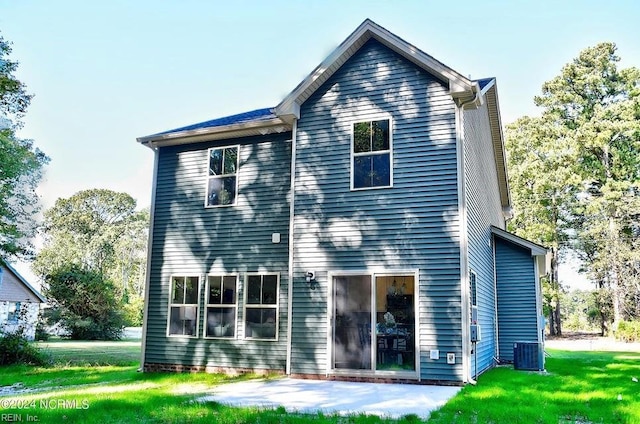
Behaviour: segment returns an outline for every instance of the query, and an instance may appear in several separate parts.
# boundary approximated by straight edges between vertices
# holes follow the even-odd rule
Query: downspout
[[[289,231],[289,242],[288,289],[288,299],[287,312],[288,316],[287,337],[286,361],[285,372],[287,375],[291,375],[292,340],[293,289],[294,291],[293,278],[294,242],[294,223],[295,201],[295,181],[296,159],[297,123],[297,119],[294,119],[292,129],[291,165],[290,176],[291,181],[290,188],[290,208]]]
[[[470,337],[469,294],[468,269],[468,246],[466,198],[466,185],[464,139],[464,106],[478,101],[480,97],[480,90],[476,87],[475,97],[468,101],[457,104],[456,120],[457,144],[459,152],[458,157],[459,178],[458,185],[459,198],[458,203],[460,222],[460,258],[461,286],[462,332],[462,357],[463,373],[464,377],[468,383],[474,385],[477,383],[471,375],[471,356],[469,344]]]
[[[153,236],[155,205],[157,186],[158,167],[159,157],[159,148],[150,146],[154,152],[154,167],[152,185],[150,212],[147,252],[147,259],[145,281],[145,290],[143,316],[142,338],[141,349],[141,365],[138,371],[144,371],[146,344],[146,338],[148,325],[149,307],[150,278],[151,272]]]

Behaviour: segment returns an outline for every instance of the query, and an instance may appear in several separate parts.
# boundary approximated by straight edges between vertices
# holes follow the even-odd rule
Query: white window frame
[[[236,206],[238,198],[239,180],[240,154],[241,152],[240,145],[227,145],[225,146],[220,146],[207,149],[205,173],[205,189],[204,204],[205,208],[215,208]],[[235,195],[234,200],[232,203],[221,205],[209,205],[208,201],[209,197],[209,184],[212,178],[219,179],[235,176],[236,180]],[[209,175],[210,159],[212,150],[221,150],[228,149],[231,148],[237,148],[237,155],[236,172],[233,174],[223,174],[215,176]],[[223,163],[224,165],[224,158]]]
[[[169,293],[167,317],[167,337],[188,338],[199,338],[200,308],[201,286],[201,276],[198,274],[192,273],[194,274],[185,273],[187,274],[179,274],[171,275],[169,279]],[[196,322],[195,335],[181,334],[171,334],[171,308],[185,306],[196,307],[195,320]],[[173,282],[174,278],[185,278],[185,283],[188,278],[193,278],[197,278],[197,303],[194,304],[190,303],[172,303],[173,287]],[[186,291],[186,284],[185,289]]]
[[[22,302],[16,301],[18,302],[8,302],[7,317],[7,323],[11,324],[15,324],[19,322],[20,320],[20,314],[22,307]]]
[[[280,272],[252,272],[245,274],[244,284],[243,289],[244,293],[243,318],[243,333],[244,339],[251,340],[269,341],[272,342],[278,341],[279,335],[280,309]],[[270,338],[247,336],[247,309],[267,309],[272,307],[275,311],[276,320],[275,325],[275,338]],[[276,276],[276,301],[275,305],[265,304],[248,304],[248,293],[249,277],[251,276]],[[261,279],[261,284],[263,283],[263,279]]]
[[[204,320],[205,318],[203,333],[203,337],[206,339],[236,339],[238,332],[238,301],[239,279],[239,275],[233,273],[229,274],[206,274],[206,287],[204,303]],[[233,323],[234,333],[232,336],[217,336],[208,334],[208,316],[210,307],[221,308],[235,308],[235,322]],[[210,280],[209,277],[220,277],[222,285],[224,289],[224,277],[235,277],[235,283],[234,304],[228,304],[223,303],[217,304],[213,304],[209,303]],[[221,301],[223,295],[221,292]]]
[[[470,270],[469,273],[469,316],[471,324],[473,324],[473,308],[478,306],[477,286],[478,280],[476,271]]]
[[[477,274],[475,271],[471,270],[469,273],[469,297],[470,305],[473,306],[477,306],[478,302],[477,295]]]
[[[392,117],[388,115],[377,115],[367,119],[361,119],[350,122],[350,130],[351,134],[350,141],[350,190],[352,191],[373,190],[378,189],[393,188],[393,179],[394,175],[393,170],[393,131],[394,125]],[[388,154],[389,154],[389,185],[383,186],[365,187],[354,188],[355,172],[355,157],[366,156]],[[355,153],[355,133],[354,128],[355,124],[378,121],[382,121],[387,120],[389,124],[389,149],[387,150],[372,152]]]

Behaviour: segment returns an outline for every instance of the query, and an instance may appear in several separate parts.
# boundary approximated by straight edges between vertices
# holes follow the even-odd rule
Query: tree
[[[536,99],[538,104],[546,108],[546,113],[556,121],[571,138],[578,157],[574,167],[582,182],[582,193],[573,209],[576,224],[577,247],[584,257],[589,259],[584,266],[597,282],[599,289],[610,289],[612,294],[614,325],[625,317],[624,298],[629,291],[638,292],[636,265],[640,260],[637,249],[633,249],[634,229],[638,227],[638,212],[640,208],[640,70],[636,68],[618,69],[619,58],[614,43],[602,43],[582,51],[577,58],[563,68],[562,74],[543,85],[543,95]],[[627,310],[637,318],[640,307],[635,311]]]
[[[119,307],[119,302],[116,298],[113,284],[100,273],[84,269],[76,265],[71,265],[47,275],[44,292],[48,299],[52,299],[57,313],[57,320],[70,332],[69,337],[75,340],[114,340],[120,338],[124,325],[124,320]]]
[[[68,198],[59,198],[53,207],[45,212],[44,232],[45,242],[33,265],[34,272],[44,278],[46,282],[57,282],[56,277],[71,272],[79,282],[89,279],[92,285],[103,285],[103,290],[112,291],[118,302],[112,306],[126,311],[127,323],[133,325],[140,325],[146,264],[146,250],[149,216],[148,210],[135,211],[136,201],[129,194],[100,189],[83,190]],[[55,297],[69,295],[70,291],[55,291],[50,289],[50,294],[61,308],[61,317],[74,318],[66,322],[87,318],[80,313],[93,310],[86,304],[94,300],[84,297],[85,308],[73,311],[65,310],[69,299]]]
[[[618,58],[614,43],[602,43],[582,51],[577,58],[563,67],[560,75],[542,85],[542,94],[534,99],[536,105],[543,108],[540,118],[523,118],[508,130],[509,147],[516,153],[510,159],[510,171],[514,173],[512,187],[516,192],[524,192],[523,197],[516,193],[515,198],[526,198],[528,187],[520,185],[534,170],[541,185],[550,184],[551,192],[542,190],[519,205],[539,217],[541,212],[549,211],[549,203],[557,210],[559,235],[558,248],[563,251],[563,236],[583,259],[583,268],[597,285],[601,307],[602,331],[606,333],[609,306],[606,295],[610,292],[614,323],[623,318],[640,318],[640,259],[637,243],[640,225],[640,73],[637,68],[617,69]],[[536,231],[536,221],[528,217],[512,224],[523,231]],[[532,143],[537,153],[533,155],[524,154]]]
[[[29,257],[34,253],[29,239],[35,234],[36,225],[32,217],[39,211],[38,197],[35,190],[41,178],[43,166],[49,161],[48,157],[34,145],[32,141],[19,139],[14,131],[21,126],[20,120],[26,111],[32,96],[27,94],[25,87],[13,74],[17,68],[18,63],[7,59],[11,51],[10,44],[0,36],[0,260],[7,260],[10,256]]]
[[[115,272],[119,254],[118,249],[134,248],[130,243],[136,243],[140,246],[146,243],[146,212],[135,212],[136,202],[130,195],[103,189],[82,190],[69,198],[59,198],[53,207],[45,211],[43,232],[45,237],[45,243],[34,263],[36,273],[43,276],[69,264],[75,264],[89,270],[113,277],[113,281],[120,281],[119,277],[111,274]]]
[[[560,307],[561,309],[562,288],[558,278],[558,265],[566,247],[568,221],[567,206],[576,195],[579,178],[571,170],[571,164],[575,159],[575,153],[563,139],[563,134],[557,127],[541,118],[522,117],[506,128],[506,147],[509,154],[508,168],[514,213],[508,229],[523,237],[552,248],[551,270],[543,285],[543,304],[546,314],[549,318],[550,335],[562,335]]]
[[[11,122],[16,126],[20,126],[20,119],[24,116],[32,98],[32,95],[27,94],[25,85],[16,78],[13,74],[17,69],[19,63],[7,59],[11,52],[11,43],[6,41],[0,35],[0,117],[4,116],[5,120]]]

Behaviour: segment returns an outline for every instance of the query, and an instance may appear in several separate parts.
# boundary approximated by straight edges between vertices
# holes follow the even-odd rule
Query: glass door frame
[[[401,269],[395,270],[384,269],[380,270],[328,271],[327,322],[327,352],[326,371],[328,375],[369,376],[373,377],[378,376],[420,380],[419,319],[418,307],[419,303],[419,270]],[[414,361],[415,365],[414,370],[377,370],[376,354],[377,346],[375,329],[376,325],[376,301],[377,277],[414,277],[414,289],[413,294],[414,306]],[[371,280],[371,297],[370,301],[371,313],[370,321],[371,325],[371,369],[347,369],[335,368],[335,350],[334,345],[336,334],[336,318],[335,314],[336,300],[336,290],[335,277],[352,277],[354,276],[368,276]]]

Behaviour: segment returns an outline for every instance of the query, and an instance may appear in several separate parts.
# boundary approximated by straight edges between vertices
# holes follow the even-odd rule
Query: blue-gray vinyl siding
[[[477,293],[478,321],[481,326],[481,341],[477,343],[477,368],[475,363],[476,355],[471,356],[471,371],[480,373],[495,364],[497,328],[495,278],[491,225],[505,229],[500,198],[497,174],[487,108],[486,104],[474,110],[465,110],[464,115],[465,188],[466,200],[468,248],[468,267],[477,274]]]
[[[303,104],[297,128],[295,190],[292,339],[291,370],[293,374],[325,374],[329,367],[328,340],[331,336],[327,315],[331,284],[327,272],[377,270],[420,270],[417,284],[420,363],[421,379],[463,381],[461,357],[462,351],[460,274],[460,227],[458,207],[455,106],[445,85],[375,41],[370,40]],[[393,188],[350,191],[350,147],[352,122],[391,117],[393,144]],[[306,270],[316,270],[318,289],[312,290],[303,282]],[[440,349],[440,360],[429,360],[429,349]],[[456,353],[456,365],[446,364],[446,352]]]
[[[288,276],[289,197],[290,189],[291,132],[282,134],[184,145],[160,148],[154,212],[145,362],[153,363],[285,370],[286,359]],[[280,273],[278,341],[244,340],[243,303],[246,272]],[[206,274],[239,274],[236,338],[231,340],[205,339],[203,330]],[[208,163],[208,148],[240,145],[237,204],[233,206],[204,208]],[[172,275],[201,276],[198,338],[167,336],[168,301],[170,294],[170,279]],[[272,243],[272,233],[281,233],[281,243]]]
[[[520,341],[538,341],[536,303],[536,289],[535,260],[531,255],[531,251],[495,236],[495,250],[496,274],[498,309],[498,320],[499,360],[508,362],[513,361],[513,343]]]

